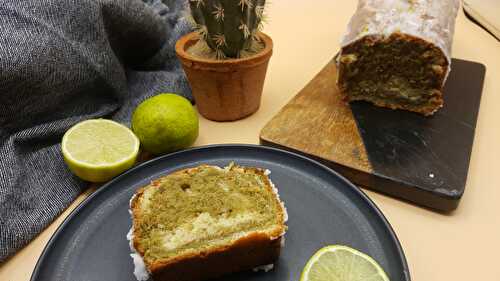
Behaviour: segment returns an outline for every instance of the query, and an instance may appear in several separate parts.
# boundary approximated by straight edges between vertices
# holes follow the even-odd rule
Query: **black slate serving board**
[[[261,133],[261,142],[265,144],[285,148],[308,155],[336,169],[357,184],[427,207],[442,211],[450,211],[456,208],[464,192],[484,80],[485,68],[482,64],[453,58],[451,66],[452,70],[445,85],[444,94],[445,106],[430,117],[400,110],[392,110],[373,106],[365,102],[356,102],[349,104],[344,103],[335,85],[336,77],[336,68],[333,60],[266,125]]]

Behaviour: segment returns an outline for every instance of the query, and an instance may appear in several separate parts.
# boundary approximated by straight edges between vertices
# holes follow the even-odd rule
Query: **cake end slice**
[[[338,88],[348,101],[365,101],[370,102],[378,106],[411,111],[427,115],[431,115],[443,106],[443,87],[449,68],[448,62],[443,52],[435,46],[419,38],[405,34],[395,33],[387,37],[373,35],[364,37],[342,48],[342,52],[338,60]]]

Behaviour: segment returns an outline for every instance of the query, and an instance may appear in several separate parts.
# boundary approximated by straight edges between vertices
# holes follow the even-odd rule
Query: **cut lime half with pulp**
[[[321,249],[310,258],[302,272],[300,281],[389,281],[389,279],[384,271],[378,263],[371,257],[359,251],[349,247],[340,245],[331,245]]]
[[[125,126],[113,121],[104,119],[93,119],[81,122],[70,128],[65,134],[62,141],[62,152],[65,160],[71,171],[79,177],[87,181],[94,182],[103,182],[107,181],[133,166],[136,160],[139,150],[140,143],[139,140],[130,129]]]

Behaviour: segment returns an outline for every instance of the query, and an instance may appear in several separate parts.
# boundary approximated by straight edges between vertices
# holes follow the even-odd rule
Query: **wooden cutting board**
[[[444,89],[445,106],[431,117],[426,117],[410,112],[380,108],[364,102],[357,102],[348,104],[343,101],[336,87],[336,67],[333,59],[261,130],[260,140],[262,144],[279,147],[301,153],[313,158],[333,168],[356,184],[430,208],[443,211],[450,211],[456,208],[464,192],[485,73],[484,65],[468,61],[453,59],[451,72]]]

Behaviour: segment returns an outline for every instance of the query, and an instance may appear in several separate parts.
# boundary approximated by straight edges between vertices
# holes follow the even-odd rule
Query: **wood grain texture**
[[[372,169],[362,140],[348,104],[343,100],[335,85],[336,77],[336,67],[333,59],[320,73],[281,110],[263,129],[260,136],[261,140],[291,148],[313,156],[335,162],[340,165],[371,174]]]

